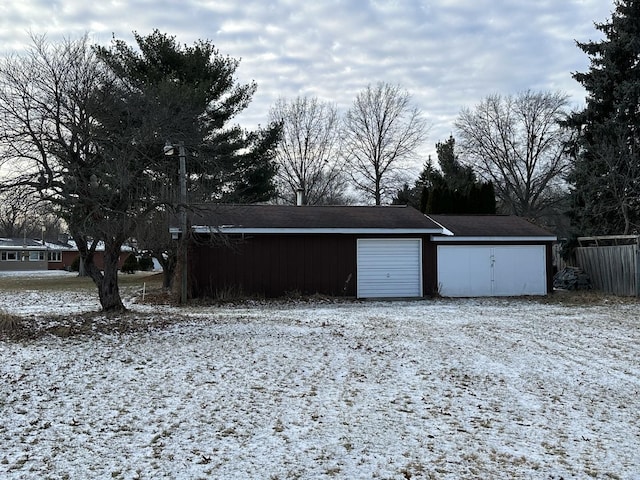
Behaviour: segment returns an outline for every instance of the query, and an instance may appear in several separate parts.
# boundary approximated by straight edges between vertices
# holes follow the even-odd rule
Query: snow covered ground
[[[191,307],[187,310],[131,303],[130,308],[141,318],[169,320],[168,325],[140,332],[45,337],[29,340],[0,341],[0,479],[71,478],[390,479],[524,478],[529,479],[607,478],[640,479],[640,327],[637,304],[613,301],[578,307],[544,301],[485,299],[432,301],[275,304],[233,307]],[[99,308],[96,301],[68,292],[48,296],[33,292],[23,296],[0,291],[2,309],[37,319],[49,314]]]

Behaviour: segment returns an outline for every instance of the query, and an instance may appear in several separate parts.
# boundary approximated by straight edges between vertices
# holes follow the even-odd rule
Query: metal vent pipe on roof
[[[304,205],[304,191],[302,188],[298,188],[296,191],[296,204],[297,206],[301,206]]]

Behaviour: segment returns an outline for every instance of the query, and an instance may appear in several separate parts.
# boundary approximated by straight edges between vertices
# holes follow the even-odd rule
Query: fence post
[[[636,242],[634,250],[635,262],[634,261],[635,273],[635,293],[636,297],[640,297],[640,236],[636,237]]]

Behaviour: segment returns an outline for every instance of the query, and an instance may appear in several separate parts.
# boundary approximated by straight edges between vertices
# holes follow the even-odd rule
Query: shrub
[[[144,255],[139,259],[138,260],[138,267],[140,271],[149,271],[153,270],[153,261],[152,257],[145,255]]]
[[[139,269],[138,261],[136,257],[132,252],[125,260],[122,266],[122,272],[125,273],[133,274],[135,271]]]
[[[222,288],[216,289],[213,298],[215,301],[222,302],[231,302],[238,301],[246,297],[241,286],[237,285],[229,285]]]
[[[80,255],[76,256],[69,267],[70,271],[75,272],[79,272],[80,266]]]

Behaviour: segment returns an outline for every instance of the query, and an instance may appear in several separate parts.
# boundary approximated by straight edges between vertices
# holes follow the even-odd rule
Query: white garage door
[[[404,297],[422,297],[422,244],[421,239],[357,239],[357,298]]]
[[[545,247],[541,245],[522,246],[518,245],[508,246],[465,246],[441,245],[437,247],[438,285],[440,295],[454,297],[496,296],[547,295],[546,266],[546,254]]]

